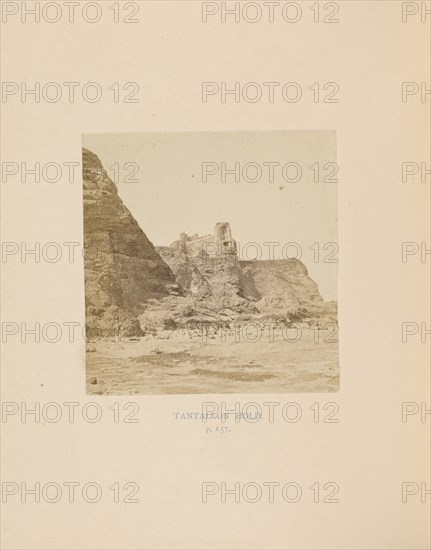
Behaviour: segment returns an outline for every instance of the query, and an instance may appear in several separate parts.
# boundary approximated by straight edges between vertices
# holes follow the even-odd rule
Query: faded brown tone
[[[153,298],[159,299],[178,291],[173,273],[156,252],[153,245],[148,239],[118,195],[116,186],[107,175],[97,156],[83,148],[83,196],[85,248],[85,279],[87,326],[91,333],[101,327],[106,335],[114,333],[118,329],[128,334],[140,334],[140,328],[135,316],[143,311],[147,300]]]
[[[118,195],[117,188],[108,176],[98,157],[91,151],[83,148],[84,214],[84,230],[87,253],[85,263],[86,321],[88,337],[92,340],[87,347],[87,391],[98,394],[135,393],[209,393],[300,391],[336,391],[338,387],[338,351],[337,304],[324,302],[304,263],[296,259],[241,261],[229,221],[217,222],[212,233],[204,235],[182,233],[171,245],[154,247]],[[124,345],[127,340],[136,342],[133,350]],[[132,357],[140,349],[139,361]],[[108,340],[117,344],[116,348],[109,345]]]

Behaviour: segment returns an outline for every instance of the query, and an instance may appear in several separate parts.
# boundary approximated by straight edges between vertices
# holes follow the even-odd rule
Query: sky
[[[182,132],[103,134],[87,134],[83,136],[83,146],[97,154],[109,176],[117,184],[119,195],[154,245],[170,245],[181,233],[205,235],[212,233],[217,222],[230,222],[233,238],[238,242],[241,259],[269,259],[295,255],[304,262],[325,300],[337,300],[337,263],[330,261],[337,258],[335,253],[337,240],[337,183],[333,181],[337,176],[332,174],[336,160],[336,134],[334,130],[303,130],[299,131],[257,132]]]

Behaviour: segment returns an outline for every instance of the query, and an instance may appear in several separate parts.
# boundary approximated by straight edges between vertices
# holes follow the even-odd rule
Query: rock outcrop
[[[181,234],[179,239],[167,247],[157,247],[156,249],[175,274],[177,283],[195,298],[206,301],[214,309],[227,307],[240,311],[254,309],[250,302],[244,295],[241,282],[242,275],[237,253],[236,242],[232,238],[229,223],[216,223],[214,234],[201,237],[195,235],[191,237],[184,233]]]
[[[316,284],[309,276],[306,266],[298,260],[240,261],[237,254],[237,246],[228,223],[219,223],[215,226],[214,234],[201,237],[197,235],[192,236],[182,233],[179,239],[167,247],[155,247],[161,256],[174,272],[177,282],[193,296],[211,302],[217,302],[238,311],[260,311],[271,308],[286,309],[323,303]]]
[[[148,300],[154,299],[159,300],[167,296],[180,295],[181,291],[169,266],[164,262],[120,198],[115,185],[108,176],[97,156],[87,149],[83,149],[83,198],[84,220],[86,321],[89,334],[108,335],[115,333],[137,334],[141,331],[136,317],[145,309]]]
[[[83,188],[85,263],[86,322],[89,336],[102,337],[117,335],[137,335],[160,328],[173,329],[192,323],[243,321],[260,318],[279,318],[288,323],[295,319],[336,316],[336,304],[326,307],[319,293],[317,285],[309,276],[305,265],[298,260],[242,261],[238,258],[237,246],[228,223],[217,223],[213,233],[203,236],[182,234],[170,246],[154,247],[118,195],[117,188],[108,176],[99,159],[94,153],[83,148]]]
[[[302,262],[296,259],[256,261],[239,261],[242,274],[242,282],[244,295],[248,298],[257,301],[261,309],[267,306],[272,306],[280,308],[292,308],[313,305],[322,304],[323,300],[319,292],[317,284],[309,277],[307,268]]]

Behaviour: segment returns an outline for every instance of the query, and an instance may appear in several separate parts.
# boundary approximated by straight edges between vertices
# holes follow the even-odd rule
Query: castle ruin
[[[179,240],[172,244],[171,247],[178,243],[185,252],[194,256],[200,255],[214,257],[222,256],[228,254],[236,255],[237,251],[236,241],[232,237],[230,226],[230,224],[225,222],[218,222],[215,226],[213,234],[203,236],[199,236],[196,234],[190,236],[185,233],[180,233]]]

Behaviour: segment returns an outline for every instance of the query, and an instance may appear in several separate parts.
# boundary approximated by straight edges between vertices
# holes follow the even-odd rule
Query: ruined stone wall
[[[208,256],[211,257],[218,257],[227,254],[236,254],[237,250],[235,241],[232,237],[229,223],[223,222],[218,222],[215,227],[213,234],[209,234],[204,236],[200,236],[196,235],[190,236],[185,233],[181,233],[178,240],[171,244],[170,247],[183,252],[192,257],[199,257],[203,259]]]

